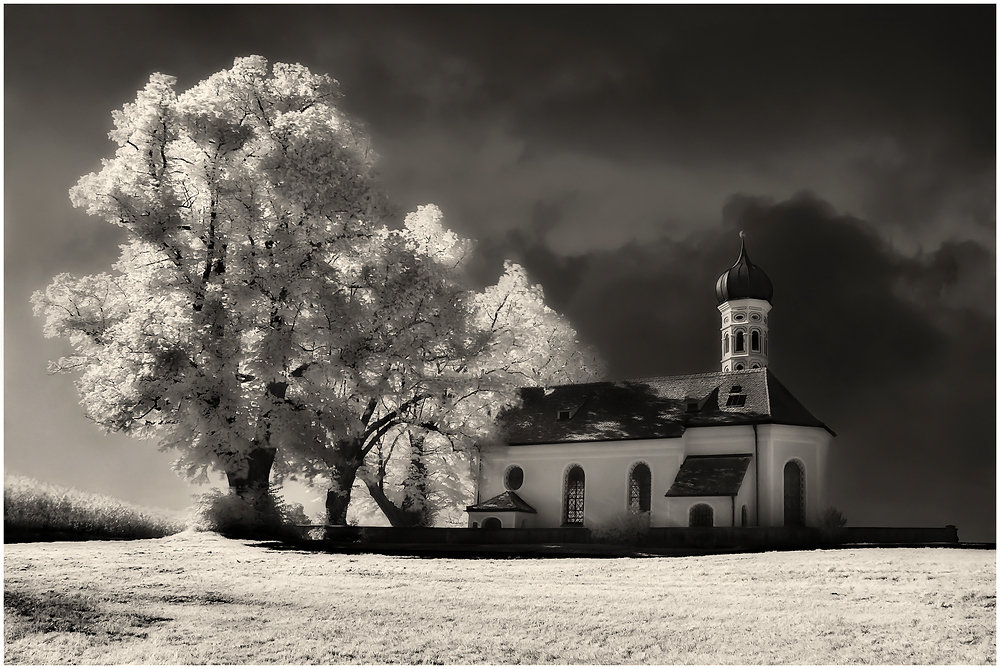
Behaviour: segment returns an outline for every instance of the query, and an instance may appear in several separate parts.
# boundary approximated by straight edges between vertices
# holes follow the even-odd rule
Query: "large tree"
[[[45,335],[69,337],[75,354],[53,364],[56,371],[82,371],[77,385],[86,414],[105,429],[158,440],[181,455],[175,466],[188,477],[202,480],[210,468],[225,472],[234,491],[253,500],[266,488],[277,449],[315,429],[322,404],[300,380],[312,366],[323,367],[334,351],[351,347],[349,328],[338,322],[354,313],[352,286],[361,259],[380,235],[385,202],[373,176],[373,154],[362,131],[336,107],[337,82],[297,65],[269,64],[261,57],[248,57],[179,95],[172,77],[155,74],[133,102],[114,114],[116,151],[99,172],[84,176],[71,192],[73,204],[129,232],[114,273],[77,278],[64,274],[33,296],[37,314],[46,316]]]
[[[33,296],[37,313],[46,317],[45,335],[68,337],[76,353],[54,364],[56,371],[80,371],[78,389],[87,415],[106,429],[158,440],[181,454],[175,467],[188,478],[204,480],[209,470],[224,471],[234,492],[255,503],[265,498],[271,474],[300,474],[327,487],[329,521],[343,524],[358,470],[387,437],[406,428],[466,439],[489,434],[496,409],[511,401],[515,387],[538,381],[544,368],[570,365],[575,333],[542,303],[540,290],[528,285],[521,269],[510,266],[498,286],[476,295],[462,287],[461,265],[471,245],[444,228],[438,208],[422,207],[394,229],[386,223],[387,206],[373,173],[374,155],[362,131],[336,108],[337,83],[298,65],[274,64],[252,56],[177,95],[173,78],[155,74],[135,101],[114,114],[116,151],[100,172],[83,177],[71,193],[74,204],[128,231],[115,272],[79,278],[63,274]]]

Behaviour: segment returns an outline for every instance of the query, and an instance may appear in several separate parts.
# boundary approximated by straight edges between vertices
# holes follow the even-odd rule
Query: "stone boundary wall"
[[[403,544],[480,546],[499,545],[546,545],[613,543],[646,548],[678,549],[763,550],[811,549],[850,545],[909,545],[954,544],[959,542],[957,530],[954,526],[938,528],[849,527],[834,529],[823,529],[803,527],[720,527],[704,528],[666,527],[650,528],[631,537],[603,540],[586,527],[502,529],[491,530],[464,528],[408,528],[338,526],[325,528],[325,541],[345,544]]]

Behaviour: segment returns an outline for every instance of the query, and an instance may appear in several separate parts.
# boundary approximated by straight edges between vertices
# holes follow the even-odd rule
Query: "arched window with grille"
[[[689,515],[689,527],[710,527],[714,526],[714,512],[712,507],[707,504],[702,503],[694,505],[690,510]]]
[[[564,491],[564,525],[582,525],[584,521],[585,479],[584,470],[578,465],[574,465],[567,472]]]
[[[641,462],[634,465],[631,470],[629,476],[629,491],[628,508],[630,513],[635,514],[649,512],[651,507],[651,472],[647,464]]]
[[[784,466],[784,526],[801,526],[805,525],[804,482],[803,469],[799,462],[790,459]]]

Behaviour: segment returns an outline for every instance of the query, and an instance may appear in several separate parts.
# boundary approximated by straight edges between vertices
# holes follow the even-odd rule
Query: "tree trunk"
[[[390,500],[387,497],[377,481],[368,477],[362,477],[372,497],[388,520],[392,527],[414,527],[421,526],[419,515],[399,508]]]
[[[347,464],[334,467],[334,485],[327,493],[326,503],[327,517],[327,523],[331,525],[347,525],[346,517],[351,497],[352,488],[361,462],[351,460]]]
[[[276,448],[256,447],[247,454],[244,468],[238,472],[226,472],[231,492],[242,500],[248,512],[235,517],[229,517],[224,514],[217,519],[225,525],[223,532],[230,536],[253,538],[272,534],[282,526],[282,519],[280,511],[270,491],[270,471],[276,455]]]
[[[247,466],[245,470],[240,472],[227,472],[227,478],[232,491],[244,499],[256,505],[262,497],[268,493],[270,472],[276,455],[276,448],[257,447],[249,452],[247,456]]]
[[[425,461],[425,434],[410,434],[411,453],[407,474],[403,484],[404,490],[404,498],[400,506],[401,510],[410,518],[413,526],[432,526],[433,516],[429,507],[428,498],[428,471]]]

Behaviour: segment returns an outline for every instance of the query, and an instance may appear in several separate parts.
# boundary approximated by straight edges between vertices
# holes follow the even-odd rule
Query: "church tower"
[[[737,371],[766,367],[768,359],[768,314],[771,308],[773,289],[771,282],[763,270],[751,262],[746,251],[744,234],[741,230],[742,247],[739,257],[733,266],[718,278],[716,292],[721,319],[721,330],[722,372]]]

